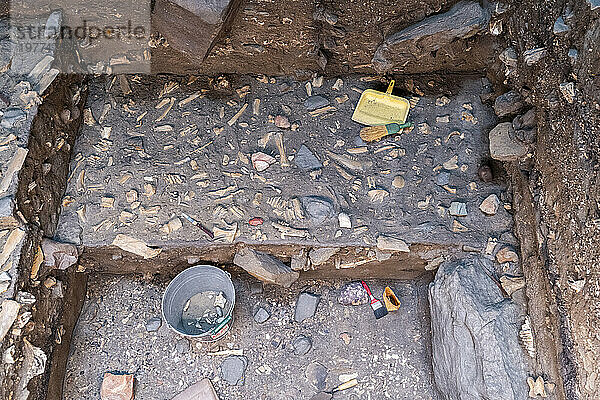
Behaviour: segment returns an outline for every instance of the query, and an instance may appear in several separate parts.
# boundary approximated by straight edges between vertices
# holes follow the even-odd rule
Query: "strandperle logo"
[[[112,40],[135,39],[139,40],[147,38],[147,32],[146,27],[139,25],[134,26],[130,19],[125,26],[114,26],[110,25],[101,27],[95,25],[86,20],[84,20],[82,25],[76,27],[66,26],[59,26],[35,25],[31,24],[25,25],[13,24],[13,37],[20,40],[25,39],[33,40],[42,39],[78,39],[82,40],[87,38],[92,43],[97,40],[101,39]]]

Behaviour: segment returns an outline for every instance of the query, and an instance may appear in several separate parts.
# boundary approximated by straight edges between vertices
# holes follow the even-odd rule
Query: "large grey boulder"
[[[429,288],[429,299],[431,312],[433,367],[435,382],[438,389],[447,400],[479,400],[488,399],[521,400],[527,398],[526,374],[522,350],[518,341],[518,317],[516,307],[512,301],[503,297],[498,286],[487,274],[485,269],[492,272],[493,268],[491,261],[479,257],[442,264]]]
[[[452,7],[449,11],[429,17],[420,22],[389,36],[377,49],[372,60],[374,68],[379,72],[384,72],[389,70],[397,63],[393,60],[414,60],[428,55],[458,39],[465,39],[475,35],[485,29],[489,21],[489,15],[476,1],[461,1]]]

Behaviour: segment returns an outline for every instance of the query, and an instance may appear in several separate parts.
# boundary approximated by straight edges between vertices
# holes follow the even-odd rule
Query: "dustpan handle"
[[[395,80],[391,80],[386,91],[386,94],[391,94],[393,90],[395,84]]]

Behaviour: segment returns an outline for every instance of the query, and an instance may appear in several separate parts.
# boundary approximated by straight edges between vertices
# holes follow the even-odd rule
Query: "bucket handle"
[[[395,80],[392,79],[390,82],[386,91],[386,94],[391,94],[393,90],[395,84]]]

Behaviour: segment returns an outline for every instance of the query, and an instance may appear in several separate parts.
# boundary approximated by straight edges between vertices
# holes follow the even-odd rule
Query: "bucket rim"
[[[204,338],[208,338],[211,336],[206,334],[200,335],[195,335],[181,332],[171,325],[165,314],[165,297],[169,290],[172,286],[174,281],[182,274],[188,271],[198,269],[205,269],[207,268],[217,270],[225,274],[232,286],[234,291],[234,296],[233,298],[230,312],[232,317],[229,323],[225,324],[226,330],[222,336],[216,339],[207,341],[208,342],[213,342],[220,339],[225,336],[228,331],[230,330],[233,323],[233,312],[235,304],[235,288],[229,272],[213,265],[202,264],[198,264],[189,267],[178,273],[169,283],[162,294],[161,303],[161,315],[169,329],[181,336],[202,340]]]

